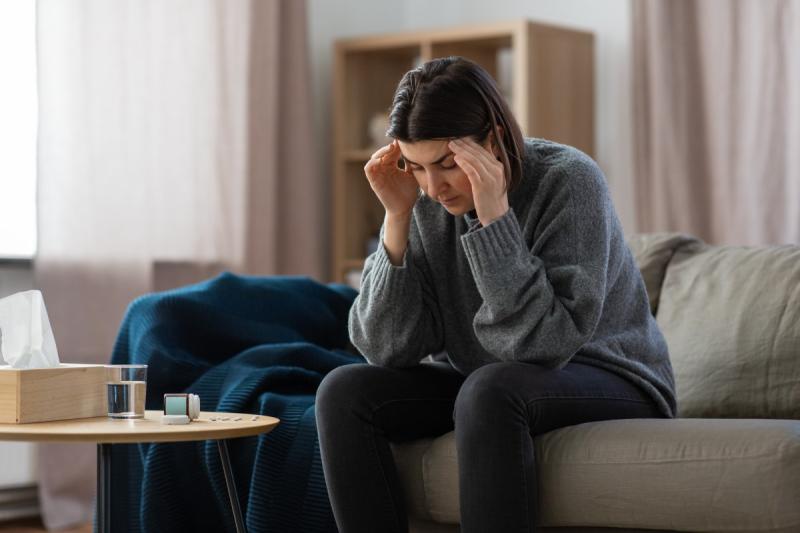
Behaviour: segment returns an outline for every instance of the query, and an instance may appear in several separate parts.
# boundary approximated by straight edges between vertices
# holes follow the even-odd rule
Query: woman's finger
[[[371,172],[378,172],[383,165],[384,167],[384,156],[378,155],[373,157],[368,160],[364,167],[364,171],[369,174]]]
[[[473,188],[474,189],[480,186],[481,182],[481,177],[479,173],[471,163],[465,159],[460,155],[454,156],[454,160],[459,167],[464,171],[468,178]]]
[[[495,154],[474,141],[471,141],[464,146],[464,150],[474,156],[480,163],[479,169],[484,169],[486,178],[498,183],[505,182],[505,166],[493,155]]]
[[[375,169],[379,164],[379,159],[371,159],[364,165],[364,171],[365,175],[370,183],[372,183],[374,179],[372,175]]]
[[[394,148],[395,144],[394,140],[393,142],[380,148],[376,151],[370,156],[370,159],[374,159],[379,158]]]
[[[473,168],[478,172],[479,176],[482,181],[484,175],[486,179],[490,179],[492,175],[479,158],[468,148],[461,143],[455,143],[455,149],[456,157],[465,160],[470,163]]]
[[[397,141],[393,141],[393,142],[390,146],[390,150],[381,156],[381,159],[384,164],[388,164],[396,167],[396,164],[402,154],[399,148]]]
[[[397,141],[396,140],[391,143],[381,148],[374,153],[364,166],[364,171],[371,184],[378,175],[373,175],[385,170],[396,171],[403,171],[413,178],[413,175],[406,169],[400,169],[397,165],[397,161],[401,155]]]
[[[466,138],[461,139],[457,139],[452,142],[457,152],[461,154],[474,160],[476,164],[480,163],[482,167],[482,162],[483,163],[480,157],[480,154],[473,146],[469,144]]]
[[[380,161],[384,156],[392,151],[395,147],[397,141],[393,141],[388,144],[377,149],[369,158],[370,161]]]
[[[465,150],[474,155],[481,163],[484,168],[488,171],[499,168],[496,166],[497,161],[493,153],[478,143],[471,139],[465,138],[462,143]]]
[[[468,143],[477,153],[481,158],[486,166],[492,168],[502,168],[503,166],[501,162],[497,158],[493,151],[490,150],[470,139]]]

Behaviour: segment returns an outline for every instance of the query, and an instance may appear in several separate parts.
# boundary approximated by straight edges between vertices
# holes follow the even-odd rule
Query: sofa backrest
[[[677,234],[650,234],[634,236],[628,241],[645,280],[652,310],[667,341],[676,381],[679,417],[774,418],[800,419],[800,246],[747,247],[741,246],[711,246],[691,237]]]

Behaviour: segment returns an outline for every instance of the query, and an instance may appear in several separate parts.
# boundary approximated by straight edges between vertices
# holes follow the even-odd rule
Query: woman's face
[[[473,195],[469,179],[463,171],[453,160],[453,153],[448,147],[449,140],[425,140],[410,143],[398,141],[403,159],[407,168],[414,176],[420,187],[428,197],[439,203],[452,215],[462,215],[474,209]],[[487,138],[486,148],[489,142]]]

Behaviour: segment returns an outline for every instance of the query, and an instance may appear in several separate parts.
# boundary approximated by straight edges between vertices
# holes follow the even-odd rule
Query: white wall
[[[330,176],[330,134],[332,41],[341,37],[508,20],[524,18],[592,31],[595,35],[596,69],[595,126],[596,158],[608,179],[616,207],[627,233],[635,232],[632,156],[631,91],[631,8],[628,0],[422,0],[308,0],[308,7],[315,124],[319,137],[320,170],[323,176]]]

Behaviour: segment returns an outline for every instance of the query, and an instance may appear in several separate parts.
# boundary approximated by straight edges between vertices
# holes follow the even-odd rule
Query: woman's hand
[[[364,170],[371,187],[389,216],[396,217],[409,215],[418,198],[419,185],[411,173],[399,168],[397,164],[401,154],[397,139],[376,151],[365,165]]]
[[[509,209],[506,187],[504,165],[496,159],[493,153],[471,139],[466,138],[452,140],[448,146],[454,153],[454,161],[466,174],[471,184],[473,200],[478,218],[484,227],[507,213]]]

